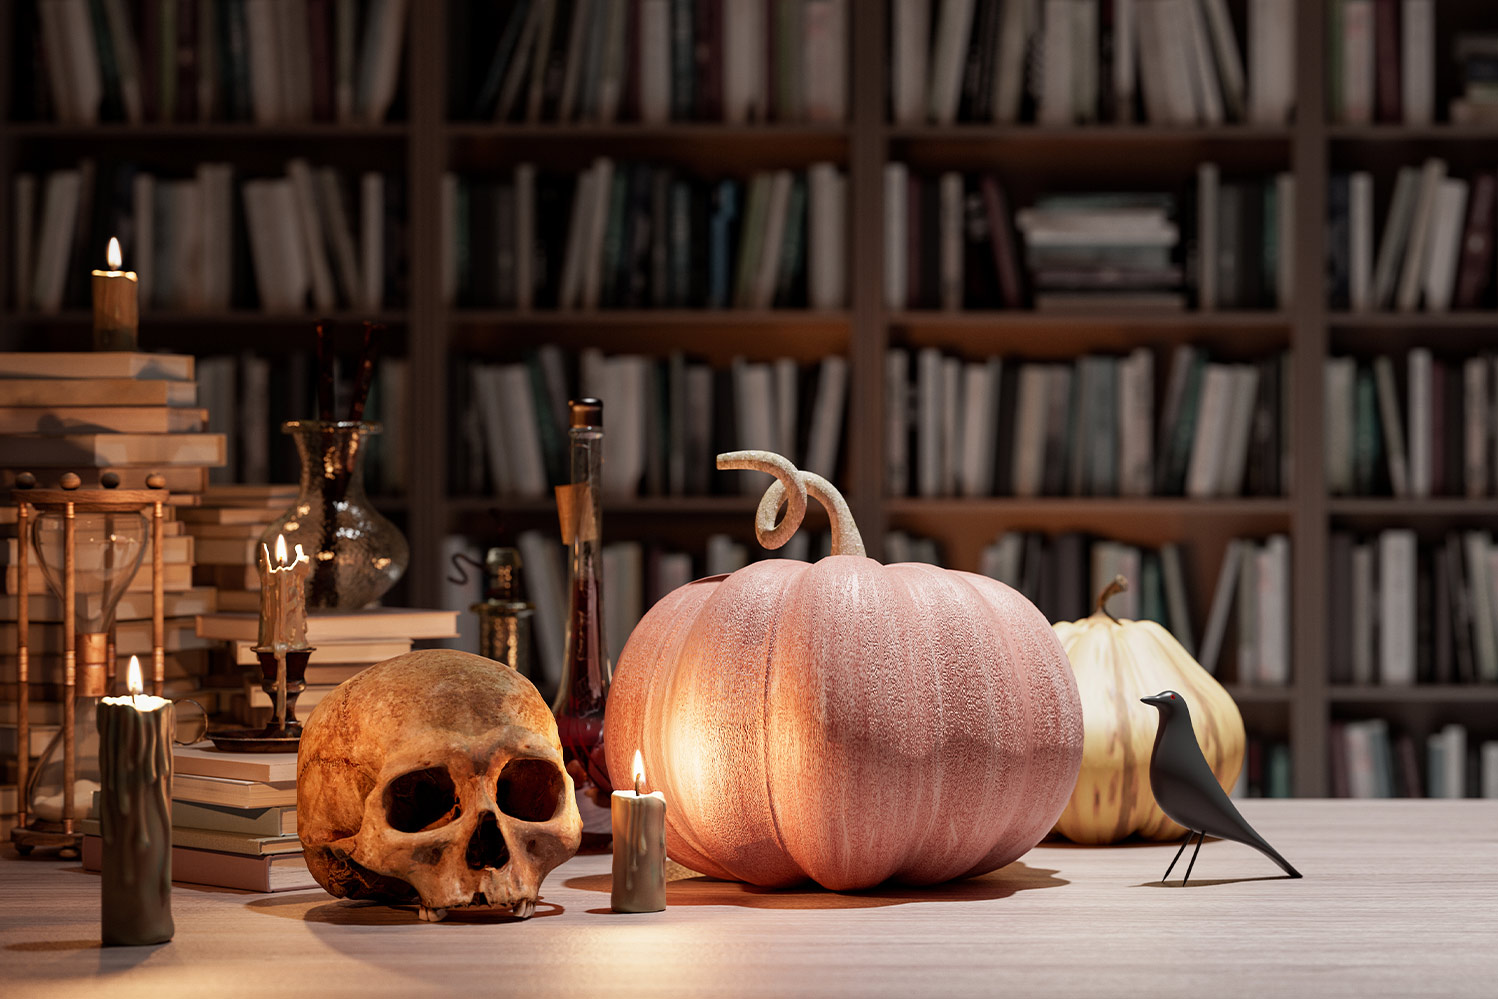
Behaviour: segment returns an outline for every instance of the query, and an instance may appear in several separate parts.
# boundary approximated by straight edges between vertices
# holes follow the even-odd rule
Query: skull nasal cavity
[[[543,821],[553,818],[561,804],[563,782],[560,770],[552,763],[537,759],[515,759],[505,766],[498,779],[496,790],[496,803],[505,814],[527,821]]]
[[[466,861],[469,868],[477,870],[488,868],[500,869],[508,862],[509,856],[508,849],[496,819],[492,814],[484,814],[477,829],[469,842],[466,854]]]
[[[461,812],[452,778],[444,769],[430,768],[404,774],[388,784],[384,793],[384,804],[388,824],[397,831],[411,833],[439,827],[457,818]]]

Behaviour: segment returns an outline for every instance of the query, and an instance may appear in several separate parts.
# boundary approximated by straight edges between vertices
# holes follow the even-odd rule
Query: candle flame
[[[131,655],[127,673],[127,687],[130,694],[134,697],[138,697],[143,692],[143,682],[141,669],[138,656]]]
[[[122,254],[119,242],[116,237],[111,237],[108,244],[107,253],[107,261],[109,269],[114,270],[119,270],[122,265]]]
[[[636,795],[643,794],[642,790],[644,783],[644,765],[642,753],[637,749],[634,755],[632,766],[632,770],[633,782]]]
[[[284,534],[278,534],[275,551],[277,566],[284,566],[287,561],[287,549]]]

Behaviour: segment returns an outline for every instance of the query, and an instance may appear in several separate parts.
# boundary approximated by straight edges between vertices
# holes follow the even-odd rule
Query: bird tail
[[[1266,841],[1261,837],[1256,837],[1257,841],[1253,845],[1273,861],[1291,878],[1301,878],[1304,876],[1299,872]]]

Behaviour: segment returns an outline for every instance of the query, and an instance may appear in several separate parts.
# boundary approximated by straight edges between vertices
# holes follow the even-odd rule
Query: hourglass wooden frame
[[[82,513],[122,513],[150,511],[152,559],[152,613],[151,693],[164,694],[164,510],[170,495],[160,475],[147,477],[148,489],[82,488],[75,473],[64,474],[59,488],[35,488],[35,477],[27,473],[18,477],[18,487],[11,491],[17,510],[17,765],[18,817],[10,838],[23,855],[35,848],[79,848],[83,835],[77,831],[73,788],[76,780],[75,705],[77,687],[76,584],[76,515]],[[64,519],[63,592],[61,596],[63,640],[63,785],[61,822],[28,819],[30,767],[29,571],[31,541],[29,531],[34,518],[45,512],[61,512]],[[105,692],[112,686],[116,665],[114,629],[111,625],[106,651]]]

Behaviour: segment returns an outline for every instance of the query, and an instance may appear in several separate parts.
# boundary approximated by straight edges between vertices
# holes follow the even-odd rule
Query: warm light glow
[[[110,270],[119,270],[122,265],[122,254],[119,242],[116,237],[111,237],[107,249],[107,263]]]
[[[278,534],[275,551],[277,566],[285,566],[287,559],[287,549],[284,534]]]
[[[636,750],[633,761],[632,768],[632,772],[634,788],[636,795],[643,794],[644,776],[644,768],[643,757],[641,751]]]
[[[127,675],[127,687],[130,694],[137,697],[143,692],[143,682],[140,664],[137,656],[133,655],[130,658]]]

